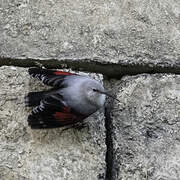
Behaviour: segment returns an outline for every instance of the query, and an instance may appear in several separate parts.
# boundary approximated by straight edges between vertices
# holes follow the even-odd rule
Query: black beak
[[[98,92],[102,94],[104,94],[118,101],[119,102],[120,102],[116,97],[107,92],[103,91],[95,90]]]

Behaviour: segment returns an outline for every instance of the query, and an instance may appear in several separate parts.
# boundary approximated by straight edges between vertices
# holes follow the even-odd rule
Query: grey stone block
[[[138,63],[155,65],[159,64],[165,66],[175,64],[179,65],[180,36],[179,29],[180,20],[179,18],[180,2],[172,0],[156,1],[151,1],[147,0],[141,1],[136,0],[130,1],[118,0],[120,1],[106,1],[102,0],[98,1],[91,0],[79,1],[75,0],[61,1],[56,0],[40,1],[19,0],[17,1],[8,1],[0,0],[0,56],[11,57],[51,58],[49,57],[64,58],[76,58],[91,57],[89,58],[98,57],[107,62],[127,64],[134,64]]]
[[[47,88],[36,80],[30,78],[25,68],[11,67],[4,67],[0,67],[0,80],[1,84],[0,89],[0,179],[5,180],[15,180],[28,179],[32,180],[36,179],[41,180],[57,180],[82,180],[86,179],[89,180],[104,179],[106,167],[105,158],[106,151],[104,119],[103,112],[98,112],[87,119],[87,127],[81,130],[71,129],[63,131],[63,128],[44,130],[31,130],[27,125],[26,119],[31,110],[24,107],[24,95],[33,90],[38,90]],[[102,76],[98,75],[95,77],[101,80]],[[92,73],[91,76],[95,76]]]
[[[118,98],[121,102],[114,101],[114,106],[111,117],[112,119],[111,129],[112,137],[112,145],[111,149],[113,153],[113,163],[112,161],[114,179],[129,180],[179,180],[180,176],[180,130],[179,132],[180,124],[180,75],[157,74],[153,75],[141,74],[143,75],[131,76],[126,76],[119,81],[115,80],[111,81],[109,88],[113,88],[114,93],[116,93]]]

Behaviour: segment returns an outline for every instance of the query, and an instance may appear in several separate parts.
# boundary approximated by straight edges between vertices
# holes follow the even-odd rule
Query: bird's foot
[[[86,122],[81,122],[77,124],[76,125],[75,123],[73,128],[78,129],[76,130],[80,130],[84,128],[88,127]]]
[[[80,130],[87,127],[87,123],[83,122],[78,122],[78,123],[71,125],[63,129],[62,132],[66,131],[64,130],[73,129]]]

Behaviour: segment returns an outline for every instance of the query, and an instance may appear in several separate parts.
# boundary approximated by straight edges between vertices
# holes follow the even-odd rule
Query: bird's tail
[[[38,106],[40,104],[41,98],[42,100],[45,94],[45,91],[40,91],[42,92],[30,92],[26,95],[28,96],[25,96],[25,105],[29,107],[34,106]]]

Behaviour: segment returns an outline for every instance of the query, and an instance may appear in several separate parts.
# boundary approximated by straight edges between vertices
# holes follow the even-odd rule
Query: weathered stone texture
[[[79,131],[70,129],[64,132],[60,129],[38,131],[33,131],[28,128],[26,120],[30,110],[24,107],[24,96],[28,91],[44,88],[40,82],[30,79],[25,68],[5,67],[0,67],[0,179],[6,180],[37,179],[89,180],[105,178],[106,165],[117,180],[180,180],[180,123],[180,75],[152,74],[158,72],[167,73],[180,73],[180,0],[114,0],[108,1],[100,0],[0,0],[0,65],[11,65],[27,67],[37,65],[37,59],[50,61],[38,61],[47,67],[69,67],[94,72],[100,72],[109,77],[118,77],[129,74],[140,74],[136,76],[127,76],[120,80],[112,80],[106,83],[113,89],[121,103],[115,102],[115,106],[112,111],[112,128],[107,116],[107,148],[105,144],[105,132],[103,112],[98,112],[88,119],[88,127]],[[106,148],[110,150],[108,155],[112,152],[105,164]],[[95,74],[96,78],[102,80],[102,76]],[[141,74],[146,72],[151,74]]]
[[[41,1],[29,0],[0,0],[0,56],[17,57],[22,57],[47,58],[51,57],[60,58],[66,58],[99,57],[107,61],[126,63],[146,63],[170,65],[172,64],[179,64],[180,40],[180,1],[174,0],[160,0],[152,1],[146,0],[142,1],[136,0],[117,0],[119,1],[89,0],[82,1],[76,0],[68,0],[64,1],[54,0]]]
[[[180,76],[176,75],[158,74],[152,75],[142,74],[144,75],[130,76],[126,76],[120,81],[115,80],[110,82],[113,89],[121,103],[114,102],[116,106],[112,110],[112,132],[114,160],[114,168],[118,168],[118,179],[125,180],[179,180],[180,178],[180,99]]]
[[[26,119],[31,110],[24,107],[24,95],[30,91],[34,90],[43,89],[44,85],[35,80],[31,79],[27,73],[27,69],[15,67],[0,67],[0,80],[1,84],[0,89],[0,179],[5,180],[22,180],[26,179],[35,180],[35,179],[42,180],[82,180],[86,179],[89,180],[93,179],[95,180],[104,178],[106,166],[105,161],[106,146],[105,145],[105,130],[103,116],[103,112],[98,112],[91,117],[87,119],[87,127],[81,130],[69,129],[62,132],[62,128],[46,130],[31,130],[27,125]]]

